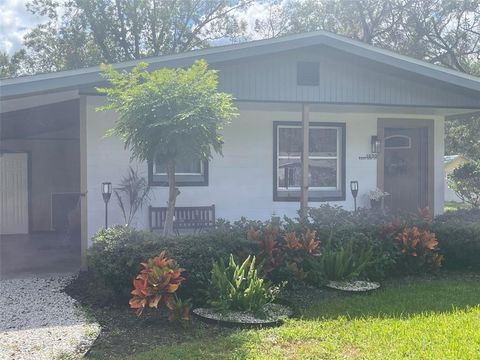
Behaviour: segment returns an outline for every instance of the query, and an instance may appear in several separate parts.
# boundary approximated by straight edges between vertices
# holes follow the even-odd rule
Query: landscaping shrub
[[[127,226],[116,226],[102,230],[95,234],[92,240],[92,245],[89,249],[87,260],[89,272],[92,274],[97,288],[102,289],[102,294],[98,296],[98,300],[103,303],[121,302],[126,303],[129,299],[133,279],[141,269],[140,263],[153,256],[159,253],[162,248],[158,243],[158,239],[154,234],[147,232],[139,231]]]
[[[213,267],[211,273],[211,278],[208,290],[208,304],[214,308],[220,310],[235,310],[259,312],[267,304],[274,300],[280,288],[271,285],[259,276],[255,261],[255,257],[248,256],[241,264],[237,264],[232,254],[230,254],[227,267],[222,259],[213,263]]]
[[[318,265],[315,270],[320,273],[317,277],[323,275],[327,280],[342,281],[356,279],[364,279],[366,276],[366,270],[373,258],[373,248],[366,243],[354,243],[354,241],[349,241],[335,244],[331,239],[326,245],[322,252],[322,256],[318,259]]]
[[[440,247],[445,258],[444,264],[447,269],[462,270],[480,270],[480,209],[474,208],[475,209],[460,210],[452,212],[448,212],[436,218],[431,226],[437,237]]]
[[[98,297],[100,305],[117,302],[125,305],[130,297],[132,281],[141,270],[140,263],[166,250],[169,256],[176,259],[184,269],[185,283],[178,291],[180,298],[191,298],[196,305],[203,305],[210,278],[212,262],[220,259],[227,260],[232,253],[236,262],[245,260],[249,255],[256,256],[262,277],[275,284],[281,284],[287,281],[289,287],[303,286],[306,282],[320,287],[326,279],[352,278],[378,280],[393,276],[431,271],[443,264],[448,269],[480,269],[480,209],[462,210],[445,214],[433,219],[427,210],[422,210],[417,214],[408,214],[404,216],[391,216],[364,209],[355,213],[346,211],[338,207],[325,205],[309,210],[307,217],[294,219],[286,218],[282,219],[276,218],[266,222],[241,219],[234,223],[218,220],[217,228],[203,233],[167,238],[149,232],[139,231],[126,226],[116,226],[99,232],[94,236],[88,257],[89,270],[95,284],[87,290]],[[178,307],[177,313],[183,311]]]
[[[424,272],[428,270],[434,270],[441,267],[443,260],[443,255],[439,254],[437,245],[439,244],[435,234],[427,229],[420,229],[415,226],[410,227],[406,226],[395,235],[396,246],[397,246],[402,255],[398,261],[399,267],[403,267],[403,271],[407,273],[415,273]]]
[[[131,308],[136,310],[137,315],[141,315],[145,308],[158,308],[158,305],[164,304],[169,312],[169,320],[189,320],[189,315],[190,303],[181,301],[175,294],[177,290],[185,279],[182,275],[183,270],[177,264],[176,260],[167,258],[164,250],[159,255],[151,259],[148,259],[146,263],[141,263],[143,268],[133,282],[134,289],[131,293],[132,297],[129,302]]]
[[[320,242],[317,240],[315,231],[306,229],[299,235],[294,231],[286,232],[285,227],[281,221],[275,223],[255,224],[257,228],[251,228],[248,232],[247,238],[251,241],[251,245],[250,249],[258,258],[262,267],[262,275],[276,284],[286,282],[289,287],[293,287],[304,282],[308,275],[308,271],[305,267],[309,258],[320,256],[318,249]]]
[[[186,278],[185,285],[179,289],[179,295],[184,298],[192,298],[193,302],[201,302],[203,298],[200,294],[207,288],[210,274],[212,261],[219,258],[226,259],[230,253],[241,253],[246,245],[246,232],[225,222],[217,229],[205,233],[167,238],[145,231],[140,231],[124,226],[117,226],[98,232],[93,238],[93,244],[89,250],[88,257],[89,270],[100,288],[108,290],[103,292],[102,297],[107,297],[110,302],[124,304],[129,300],[132,282],[141,269],[140,263],[160,253],[161,250],[166,250],[171,257],[176,259],[182,266]],[[102,303],[108,299],[101,299]]]

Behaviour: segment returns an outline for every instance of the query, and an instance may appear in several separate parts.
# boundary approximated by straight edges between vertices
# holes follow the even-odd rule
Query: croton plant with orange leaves
[[[400,250],[403,255],[414,257],[422,256],[426,256],[429,263],[433,268],[437,268],[441,267],[444,256],[438,253],[438,241],[434,233],[426,229],[422,229],[415,226],[403,228],[396,237],[397,243]]]
[[[188,315],[191,305],[189,301],[182,301],[178,299],[175,293],[181,284],[185,279],[181,274],[183,269],[178,266],[176,260],[167,258],[164,250],[159,255],[150,259],[145,263],[141,263],[143,268],[133,282],[134,289],[131,293],[132,297],[129,302],[131,308],[136,310],[137,315],[141,315],[145,308],[158,308],[158,306],[164,304],[169,312],[169,319],[174,320],[179,319],[184,320],[188,320]]]
[[[400,245],[400,249],[402,253],[406,255],[410,255],[416,257],[419,250],[435,250],[438,244],[436,237],[436,235],[428,230],[420,229],[415,226],[404,228],[396,237]]]
[[[261,260],[262,268],[262,275],[265,277],[274,278],[281,273],[283,277],[292,278],[298,280],[302,280],[307,277],[302,264],[306,257],[311,256],[320,256],[319,247],[320,241],[316,239],[316,231],[307,229],[304,233],[299,235],[295,232],[289,232],[282,236],[279,230],[271,225],[269,225],[262,229],[250,229],[247,234],[247,238],[255,242],[257,247],[257,252],[256,256]]]
[[[320,256],[320,252],[317,250],[320,244],[320,240],[316,240],[316,231],[308,229],[304,233],[299,236],[294,232],[287,233],[284,237],[286,244],[289,249],[294,250],[304,251],[315,256]]]

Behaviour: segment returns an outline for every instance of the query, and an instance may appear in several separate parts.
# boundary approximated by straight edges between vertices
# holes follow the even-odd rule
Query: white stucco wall
[[[295,202],[273,202],[273,121],[301,121],[301,112],[246,110],[240,106],[240,116],[224,129],[225,144],[223,149],[224,157],[215,156],[209,165],[209,185],[205,187],[180,187],[181,194],[177,199],[177,206],[198,206],[215,204],[217,217],[236,220],[243,216],[253,219],[267,219],[273,214],[295,216],[299,205]],[[358,206],[367,206],[366,193],[376,187],[376,160],[358,160],[358,156],[363,156],[370,152],[370,138],[377,133],[377,119],[382,117],[417,118],[435,119],[435,212],[440,213],[443,208],[443,133],[443,117],[399,114],[371,113],[325,113],[311,112],[310,121],[342,122],[346,123],[346,200],[334,203],[353,210],[353,201],[349,188],[350,180],[358,180],[359,184]],[[91,96],[87,98],[87,147],[88,221],[89,238],[104,225],[104,205],[100,190],[100,184],[105,181],[111,181],[114,185],[119,183],[129,165],[129,155],[118,138],[105,138],[104,134],[114,123],[115,113],[95,113],[95,108],[101,104],[103,98]],[[167,197],[167,187],[154,187],[151,206],[165,206]],[[122,216],[113,196],[109,206],[109,224],[122,223]],[[148,210],[144,209],[136,218],[136,226],[146,228],[148,224]],[[134,164],[142,173],[147,177],[147,164]]]

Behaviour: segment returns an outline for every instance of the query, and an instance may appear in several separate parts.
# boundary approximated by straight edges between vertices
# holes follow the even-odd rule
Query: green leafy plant
[[[208,291],[208,304],[214,308],[221,310],[235,310],[256,312],[261,311],[264,305],[274,300],[280,288],[270,285],[258,275],[258,271],[255,266],[255,257],[248,256],[241,264],[237,264],[232,254],[230,254],[228,265],[224,264],[223,260],[214,262],[212,268],[210,284]]]
[[[145,178],[139,175],[137,170],[129,167],[127,175],[123,177],[119,185],[115,188],[114,193],[123,215],[126,226],[131,224],[137,212],[143,208],[150,200],[150,188]]]
[[[189,316],[192,305],[191,299],[183,300],[177,297],[172,301],[171,306],[168,317],[170,321],[187,321],[189,320]]]
[[[316,272],[322,274],[327,280],[340,281],[365,278],[367,269],[371,265],[374,253],[372,247],[367,244],[359,245],[350,240],[335,246],[331,240],[327,244],[317,264],[314,268]]]

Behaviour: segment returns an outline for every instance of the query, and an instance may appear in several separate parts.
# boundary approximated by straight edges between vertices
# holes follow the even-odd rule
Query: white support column
[[[81,269],[86,271],[87,266],[88,232],[87,219],[88,214],[87,209],[87,157],[86,153],[87,137],[87,100],[85,95],[81,95],[80,98],[80,147],[80,198],[81,220]]]
[[[301,183],[300,206],[300,211],[302,215],[306,215],[306,213],[308,206],[308,197],[309,187],[308,183],[309,169],[309,106],[303,103],[302,108],[302,141],[303,145],[302,150],[302,174]]]

